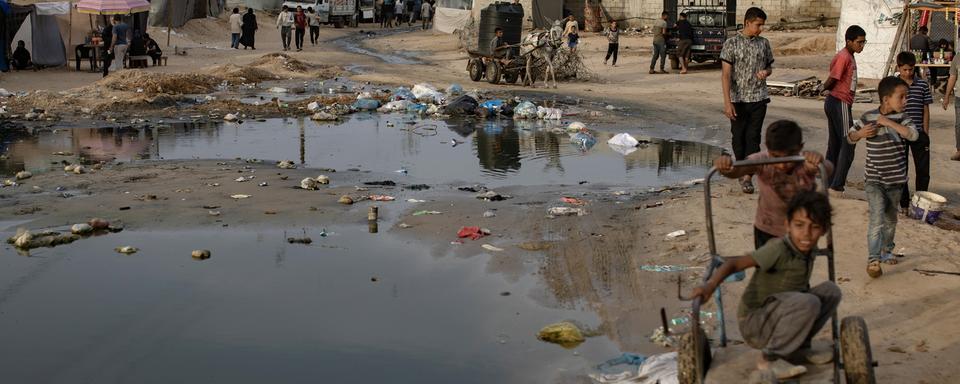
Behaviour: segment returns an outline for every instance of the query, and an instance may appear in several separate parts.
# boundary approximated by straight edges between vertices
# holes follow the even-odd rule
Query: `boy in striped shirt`
[[[908,89],[905,113],[914,123],[919,135],[916,141],[906,143],[905,150],[907,157],[912,153],[915,172],[915,191],[928,191],[930,180],[930,147],[929,129],[930,115],[929,106],[933,101],[928,83],[915,75],[916,56],[911,52],[901,52],[896,58],[900,79],[907,83]],[[902,212],[907,210],[910,202],[910,194],[908,183],[904,183],[899,205]],[[909,168],[909,162],[906,162],[907,168]]]
[[[907,176],[906,168],[907,160],[905,149],[907,141],[917,141],[919,134],[913,121],[904,113],[909,85],[898,77],[892,76],[882,79],[878,87],[878,93],[881,103],[879,108],[864,113],[861,118],[861,124],[856,124],[848,132],[847,138],[851,145],[862,139],[867,139],[867,152],[865,168],[866,180],[865,187],[869,208],[869,220],[867,236],[869,250],[867,272],[870,277],[875,278],[882,276],[881,262],[896,265],[896,260],[892,253],[895,245],[894,238],[897,221],[897,207]]]

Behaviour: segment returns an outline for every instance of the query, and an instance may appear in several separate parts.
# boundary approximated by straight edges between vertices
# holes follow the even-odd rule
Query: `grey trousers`
[[[738,319],[740,330],[745,342],[752,347],[760,350],[767,356],[786,357],[803,347],[809,347],[811,340],[825,325],[840,302],[842,294],[838,286],[828,281],[814,287],[808,292],[785,292],[768,297],[763,306]]]

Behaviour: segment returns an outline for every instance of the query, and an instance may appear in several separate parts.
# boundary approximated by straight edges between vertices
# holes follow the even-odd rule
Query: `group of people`
[[[248,8],[245,14],[241,15],[239,8],[233,8],[232,13],[229,18],[228,23],[230,27],[231,35],[231,48],[235,49],[239,49],[240,45],[243,45],[245,50],[249,48],[255,50],[255,35],[258,28],[256,16],[252,8]]]
[[[106,77],[111,70],[116,71],[123,69],[125,61],[130,57],[139,56],[149,56],[152,60],[154,65],[158,65],[163,54],[159,44],[146,33],[142,33],[138,30],[131,30],[130,26],[124,22],[122,16],[114,15],[111,19],[111,23],[100,30],[99,34],[103,42],[102,67],[102,76]],[[87,57],[91,59],[91,64],[95,65],[94,61],[93,48],[81,44],[76,47],[76,58]],[[77,59],[77,69],[81,62]]]
[[[767,17],[760,8],[749,8],[745,14],[743,31],[725,42],[721,53],[724,113],[731,122],[734,157],[738,160],[803,156],[804,162],[734,167],[734,158],[723,154],[713,164],[722,175],[739,180],[743,193],[754,193],[753,177],[757,180],[759,196],[754,225],[754,251],[747,256],[727,258],[706,283],[693,289],[689,297],[707,301],[720,283],[751,267],[756,269],[742,296],[737,318],[745,342],[760,351],[756,375],[773,373],[780,381],[806,373],[806,367],[795,363],[825,364],[832,360],[832,350],[813,350],[811,340],[821,330],[837,307],[842,297],[840,287],[829,281],[811,287],[810,278],[819,239],[831,229],[832,213],[827,195],[841,196],[858,141],[866,141],[865,186],[869,208],[866,271],[872,279],[883,276],[882,264],[894,265],[904,255],[896,253],[894,240],[899,208],[905,207],[908,200],[908,156],[912,151],[916,175],[916,190],[926,190],[929,184],[929,105],[933,103],[929,84],[915,73],[916,57],[913,52],[902,52],[897,57],[898,74],[881,79],[878,87],[879,105],[863,114],[854,122],[852,108],[857,85],[856,55],[862,51],[866,42],[866,31],[855,24],[845,31],[845,46],[833,58],[823,92],[829,137],[826,156],[804,149],[802,128],[794,121],[782,120],[768,124],[765,134],[765,150],[760,150],[761,130],[769,101],[766,80],[772,73],[773,56],[769,41],[760,36]],[[955,60],[951,65],[949,83],[943,105],[947,107],[957,82],[958,64]],[[830,193],[817,193],[817,182],[820,172],[826,172]],[[957,133],[960,134],[960,111],[958,107]]]
[[[425,30],[430,28],[436,8],[436,0],[376,0],[375,5],[375,21],[379,23],[381,28],[392,28],[406,22],[408,27],[411,26],[419,20],[421,23],[421,28]]]

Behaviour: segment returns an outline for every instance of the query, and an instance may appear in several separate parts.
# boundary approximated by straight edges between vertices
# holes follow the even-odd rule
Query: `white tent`
[[[67,15],[70,11],[70,2],[53,2],[51,3],[36,3],[32,4],[33,9],[29,16],[22,23],[11,41],[14,49],[18,41],[23,40],[31,54],[31,58],[34,64],[50,67],[66,65],[66,51],[57,20],[57,15]]]
[[[836,47],[838,51],[845,46],[845,30],[852,25],[858,25],[866,31],[867,43],[862,53],[856,56],[858,77],[876,79],[883,77],[890,51],[895,41],[898,25],[888,21],[892,16],[903,11],[904,5],[904,0],[843,0],[841,7],[841,12],[837,30]]]

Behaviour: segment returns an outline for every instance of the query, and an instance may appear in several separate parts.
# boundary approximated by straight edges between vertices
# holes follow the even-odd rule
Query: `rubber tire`
[[[468,64],[468,68],[467,68],[469,76],[472,81],[477,82],[482,80],[484,76],[484,66],[482,62],[478,59],[471,59]]]
[[[678,56],[674,55],[669,55],[670,67],[671,69],[676,70],[680,69],[680,62]]]
[[[711,360],[711,356],[709,343],[703,330],[698,327],[698,338],[694,338],[694,332],[688,332],[680,336],[678,344],[677,369],[677,377],[680,384],[698,384],[702,383],[710,366]]]
[[[508,72],[504,74],[504,82],[508,84],[515,84],[520,77],[518,69],[514,71]]]
[[[876,377],[874,371],[873,361],[867,326],[863,318],[857,316],[845,317],[841,322],[840,339],[841,351],[843,359],[844,373],[847,384],[876,384]]]
[[[500,64],[496,61],[492,61],[489,65],[487,65],[486,71],[486,75],[487,81],[491,84],[499,84],[502,76],[502,68]]]

